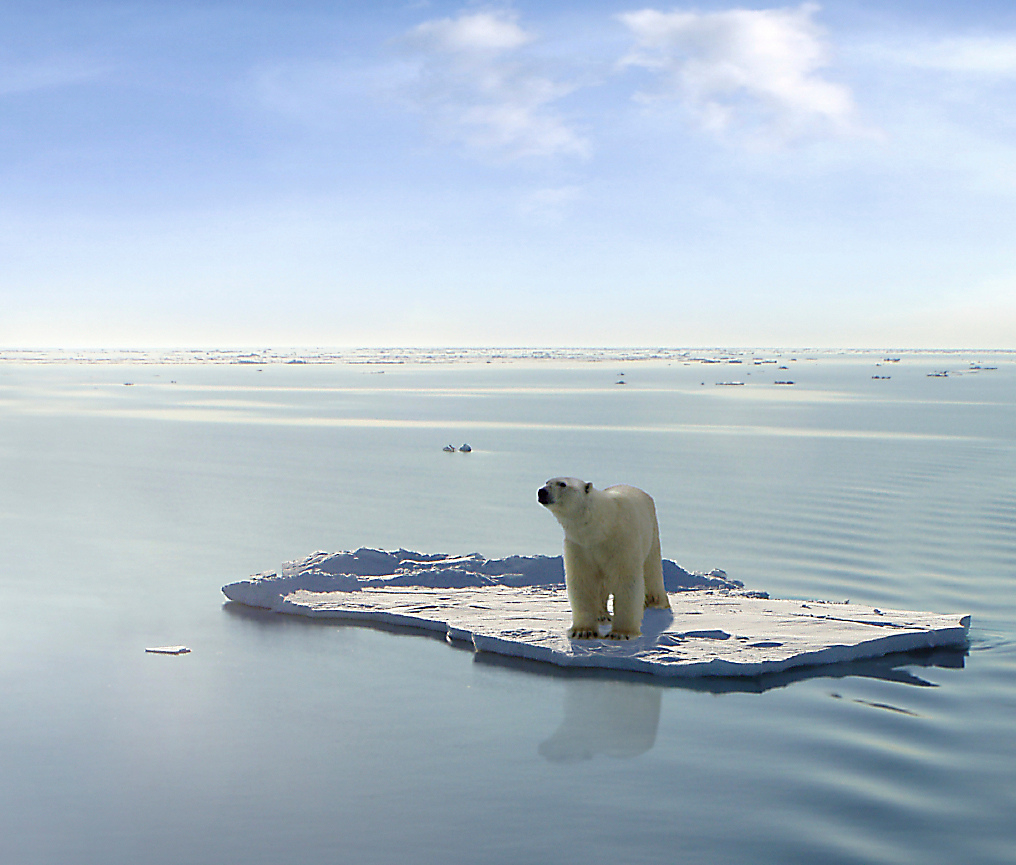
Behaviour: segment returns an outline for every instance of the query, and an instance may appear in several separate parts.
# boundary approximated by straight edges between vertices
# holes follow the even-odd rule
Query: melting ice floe
[[[969,617],[878,609],[858,604],[771,599],[764,593],[748,591],[721,571],[696,575],[664,559],[664,577],[673,610],[646,610],[640,638],[631,641],[569,640],[570,608],[564,588],[561,557],[519,556],[488,560],[476,554],[461,556],[361,549],[354,552],[319,553],[222,588],[230,600],[283,613],[414,627],[443,632],[449,640],[470,642],[476,650],[548,662],[562,666],[614,668],[670,676],[750,676],[808,665],[842,662],[929,647],[966,645]]]

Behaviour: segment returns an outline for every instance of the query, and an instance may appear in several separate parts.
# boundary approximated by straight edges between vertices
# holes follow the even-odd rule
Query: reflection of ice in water
[[[599,754],[617,758],[631,758],[649,751],[655,744],[661,708],[661,689],[632,683],[600,680],[572,680],[567,683],[563,719],[557,731],[538,746],[539,753],[550,762],[569,763],[590,759]]]

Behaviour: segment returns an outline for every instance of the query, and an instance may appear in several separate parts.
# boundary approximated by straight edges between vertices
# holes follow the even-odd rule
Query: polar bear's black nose
[[[541,487],[538,492],[538,499],[539,503],[545,505],[550,502],[550,497],[549,490],[545,487]]]

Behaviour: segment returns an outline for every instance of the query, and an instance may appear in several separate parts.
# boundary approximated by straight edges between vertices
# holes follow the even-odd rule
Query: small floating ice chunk
[[[467,453],[471,452],[472,450],[471,446],[467,443],[463,443],[458,449],[460,452]]]
[[[456,450],[455,446],[451,444],[446,445],[442,448],[444,452],[454,453]]]
[[[180,655],[190,653],[191,651],[188,647],[180,645],[182,646],[173,646],[151,647],[145,649],[145,653],[151,653],[173,655]]]

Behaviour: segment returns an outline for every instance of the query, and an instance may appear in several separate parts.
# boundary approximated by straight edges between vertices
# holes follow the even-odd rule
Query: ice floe
[[[646,610],[640,638],[626,642],[569,639],[570,608],[564,587],[561,557],[527,556],[487,559],[477,554],[458,556],[361,549],[352,552],[318,553],[283,565],[277,572],[265,573],[225,586],[222,591],[231,601],[284,613],[438,631],[449,640],[472,644],[474,650],[574,667],[609,668],[672,677],[719,676],[755,676],[810,665],[838,663],[939,646],[964,646],[967,640],[970,617],[882,609],[851,603],[771,599],[763,592],[748,591],[721,571],[698,575],[664,559],[665,582],[672,610]]]

